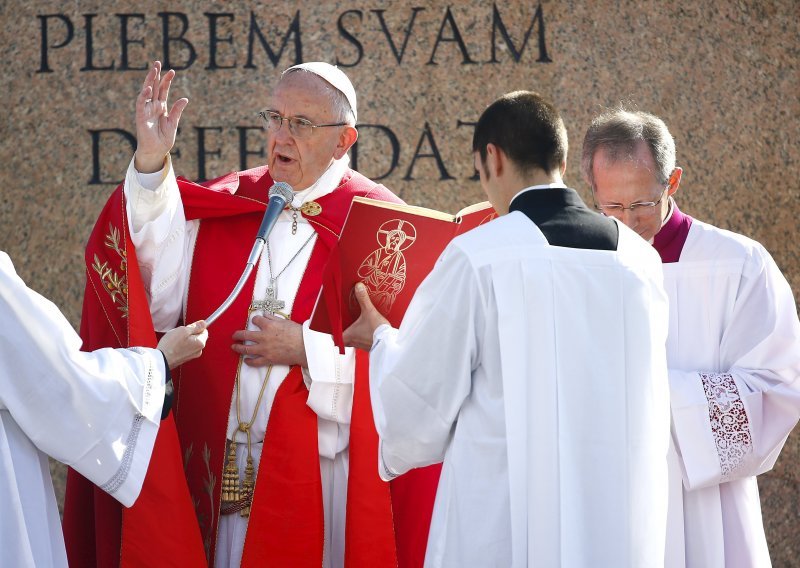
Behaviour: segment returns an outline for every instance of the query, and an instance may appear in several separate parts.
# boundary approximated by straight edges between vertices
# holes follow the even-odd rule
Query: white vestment
[[[156,329],[163,330],[175,327],[185,308],[194,246],[202,221],[186,221],[171,161],[159,174],[139,174],[131,161],[126,177],[125,184],[131,233]],[[306,384],[309,388],[308,406],[317,414],[325,526],[324,567],[337,567],[343,564],[348,461],[349,427],[352,403],[355,358],[351,347],[341,356],[330,336],[312,331],[305,322],[303,336],[309,367],[303,370]],[[265,247],[257,266],[253,301],[264,300],[271,274],[277,277],[277,298],[287,303],[281,311],[291,313],[293,302],[316,240],[316,234],[312,226],[298,213],[296,234],[292,234],[293,217],[285,210],[280,216],[269,237],[269,250]],[[241,559],[248,520],[234,514],[221,516],[218,530],[215,563],[219,567],[238,566]],[[254,467],[258,469],[261,447],[275,394],[289,371],[289,366],[275,365],[272,371],[252,429]],[[348,166],[347,156],[335,162],[309,189],[296,193],[292,204],[296,207],[330,193],[337,187]],[[241,415],[248,421],[255,407],[264,378],[264,369],[241,365]],[[240,445],[238,453],[240,462],[246,457],[246,435],[237,431],[236,402],[233,392],[228,424],[228,440],[235,438]],[[242,234],[242,239],[255,239],[255,235]],[[258,330],[250,322],[247,329]]]
[[[666,564],[668,568],[761,568],[771,566],[762,521],[756,476],[772,468],[787,436],[800,417],[800,325],[790,287],[765,249],[751,239],[693,220],[678,263],[664,264],[665,288],[670,300],[670,329],[667,343],[674,443],[670,453],[670,508]]]
[[[659,258],[647,244],[621,224],[618,252],[551,247],[535,224],[520,212],[510,213],[453,240],[416,294],[398,331],[383,325],[376,331],[370,366],[372,402],[381,443],[381,475],[386,479],[414,468],[444,460],[426,554],[426,567],[655,567],[663,564],[669,427],[666,357],[667,307]]]
[[[70,466],[102,488],[127,507],[139,496],[158,429],[164,398],[165,366],[161,353],[154,349],[102,349],[91,353],[81,352],[81,340],[55,305],[27,287],[17,275],[9,257],[0,251],[0,432],[0,566],[41,568],[67,566],[63,537],[46,454]]]

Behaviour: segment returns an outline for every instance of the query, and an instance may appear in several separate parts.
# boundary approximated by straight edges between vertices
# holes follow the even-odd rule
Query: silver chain
[[[308,244],[316,233],[313,230],[311,234],[307,239],[287,263],[280,271],[277,275],[273,276],[274,272],[272,267],[270,246],[269,243],[269,239],[267,239],[266,247],[267,251],[268,260],[268,264],[270,271],[270,279],[272,283],[275,283],[277,280]]]
[[[292,219],[292,227],[291,231],[292,235],[296,235],[298,224],[298,214],[301,208],[297,208],[290,204],[288,207],[291,211]]]

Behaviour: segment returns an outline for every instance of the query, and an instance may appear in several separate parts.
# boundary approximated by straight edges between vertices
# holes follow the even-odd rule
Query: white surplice
[[[139,174],[131,161],[125,182],[131,232],[156,329],[161,330],[174,328],[185,308],[193,250],[202,221],[186,221],[171,161],[158,174]],[[312,331],[305,322],[303,335],[309,366],[304,370],[304,379],[309,389],[308,406],[317,413],[325,529],[324,567],[337,567],[343,564],[348,461],[349,427],[353,396],[354,358],[352,347],[340,356],[330,336]],[[296,235],[291,232],[293,219],[288,211],[283,211],[269,236],[271,269],[266,246],[257,265],[253,301],[265,299],[271,271],[277,276],[277,297],[286,303],[283,312],[290,313],[302,277],[306,269],[316,238],[314,228],[298,214]],[[221,516],[217,536],[215,563],[217,567],[238,566],[241,559],[248,520],[235,514]],[[254,465],[257,470],[269,414],[276,393],[289,371],[289,366],[275,365],[272,370],[251,434],[254,444]],[[337,187],[349,164],[346,156],[336,162],[309,188],[295,194],[292,205],[296,207],[330,193]],[[264,377],[264,369],[241,365],[241,414],[249,420],[256,403]],[[237,430],[235,397],[232,396],[228,425],[228,440],[236,436],[240,459],[246,454],[246,436]],[[255,235],[243,234],[241,239],[255,239]],[[250,322],[247,329],[257,330]]]
[[[165,367],[161,353],[154,349],[103,349],[90,353],[80,352],[81,340],[54,304],[27,287],[17,275],[9,257],[0,251],[0,432],[0,566],[42,568],[67,565],[62,532],[46,454],[70,466],[92,481],[126,506],[130,506],[139,495],[159,425],[164,398]]]
[[[756,476],[772,468],[787,436],[800,417],[800,326],[790,287],[763,246],[752,240],[693,219],[679,262],[664,264],[665,288],[670,300],[670,327],[667,346],[672,407],[673,431],[670,466],[670,507],[666,566],[670,568],[759,568],[771,566],[762,521]]]
[[[665,530],[669,415],[666,359],[667,307],[659,258],[645,242],[621,224],[618,252],[550,247],[538,227],[520,212],[513,212],[460,236],[451,243],[415,295],[398,331],[385,325],[376,330],[370,365],[372,403],[381,443],[380,471],[384,479],[438,461],[444,461],[426,554],[426,567],[655,567],[663,564]]]

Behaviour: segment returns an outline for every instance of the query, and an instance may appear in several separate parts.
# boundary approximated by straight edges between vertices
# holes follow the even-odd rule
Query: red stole
[[[655,236],[653,242],[653,246],[659,254],[663,263],[671,263],[678,262],[684,245],[688,236],[692,221],[691,217],[683,213],[678,209],[677,205],[673,200],[672,205],[672,213],[669,219]]]
[[[442,463],[414,469],[390,481],[391,489],[398,564],[399,568],[423,568],[434,504],[442,467]]]

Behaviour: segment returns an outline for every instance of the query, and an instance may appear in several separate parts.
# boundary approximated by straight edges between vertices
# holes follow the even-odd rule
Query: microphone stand
[[[276,182],[269,191],[269,203],[245,267],[236,285],[227,298],[206,320],[208,327],[223,314],[235,300],[243,288],[262,252],[268,237],[280,213],[287,203],[291,203],[293,196],[293,190],[287,182]]]
[[[208,326],[209,326],[225,312],[236,299],[253,270],[254,266],[262,252],[265,242],[257,237],[244,269],[237,283],[225,301],[209,316],[205,320]]]

